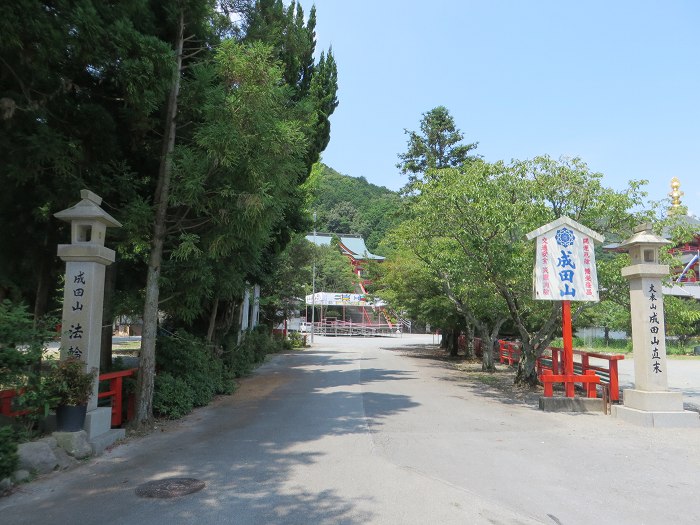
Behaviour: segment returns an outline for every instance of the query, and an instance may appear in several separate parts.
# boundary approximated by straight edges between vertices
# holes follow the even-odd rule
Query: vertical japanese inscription
[[[584,237],[582,242],[583,244],[583,251],[584,279],[585,295],[593,298],[593,284],[592,280],[593,278],[591,266],[591,245],[589,237]]]
[[[75,312],[82,312],[84,305],[83,298],[87,291],[87,287],[85,279],[85,273],[82,271],[76,271],[72,276],[72,282],[70,285],[72,288],[72,294],[75,302],[71,306],[71,311],[76,317],[79,315]],[[66,352],[72,356],[78,358],[82,358],[83,354],[83,350],[81,347],[84,334],[84,329],[78,318],[70,326],[67,332],[70,345]]]
[[[649,285],[649,320],[650,340],[652,356],[652,369],[655,374],[661,373],[660,362],[661,358],[659,352],[659,344],[662,342],[659,340],[660,328],[660,323],[658,313],[658,307],[657,303],[658,299],[657,294],[658,292],[653,283]],[[664,337],[663,332],[660,337]]]
[[[573,228],[562,226],[550,230],[537,236],[533,293],[535,299],[545,300],[598,301],[598,291],[593,240],[587,235]]]
[[[541,253],[543,285],[543,293],[548,297],[551,293],[550,283],[549,268],[549,254],[548,241],[547,237],[543,236],[541,240]]]
[[[576,237],[573,231],[567,228],[560,228],[556,233],[555,237],[557,244],[563,247],[560,251],[561,256],[557,258],[556,266],[561,269],[558,273],[560,284],[564,286],[562,290],[560,287],[559,294],[562,298],[569,296],[576,297],[576,288],[574,284],[576,265],[572,250],[565,249],[575,244]]]

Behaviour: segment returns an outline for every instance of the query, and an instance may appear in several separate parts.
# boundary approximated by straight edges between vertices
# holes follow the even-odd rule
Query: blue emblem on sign
[[[563,228],[558,230],[557,230],[555,238],[557,243],[561,246],[566,247],[573,245],[575,240],[575,236],[573,231],[567,228]]]

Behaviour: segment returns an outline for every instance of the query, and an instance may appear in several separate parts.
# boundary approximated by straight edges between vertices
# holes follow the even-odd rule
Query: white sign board
[[[536,248],[536,258],[534,276],[534,298],[540,300],[599,301],[598,286],[594,249],[594,241],[602,242],[601,236],[570,219],[563,217],[527,235],[529,239],[537,235]]]
[[[340,293],[318,292],[314,295],[306,295],[305,301],[307,305],[316,304],[316,305],[333,306],[384,306],[384,302],[380,300],[371,301],[370,298],[363,294]]]

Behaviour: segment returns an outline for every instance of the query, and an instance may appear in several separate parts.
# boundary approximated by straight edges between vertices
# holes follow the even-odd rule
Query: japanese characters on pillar
[[[635,228],[633,236],[621,243],[619,249],[628,251],[631,264],[621,270],[622,276],[628,280],[630,285],[630,306],[632,335],[635,369],[635,389],[645,391],[667,391],[666,350],[664,304],[662,281],[669,276],[669,267],[660,263],[660,249],[672,243],[654,233],[651,224],[642,224]]]
[[[650,335],[651,357],[652,368],[653,372],[658,374],[662,372],[660,365],[661,357],[659,351],[659,346],[662,342],[659,338],[661,323],[659,317],[659,312],[663,315],[663,310],[658,310],[658,304],[659,300],[657,296],[658,291],[653,283],[650,283],[647,290],[647,294],[649,301],[649,329]]]
[[[82,317],[82,313],[84,309],[83,297],[86,296],[86,290],[87,284],[85,280],[85,272],[77,269],[73,267],[73,275],[69,275],[69,283],[66,284],[69,291],[68,295],[72,295],[70,303],[70,309],[67,313],[68,321],[70,321],[70,325],[67,330],[67,335],[69,344],[65,352],[70,356],[78,358],[82,358],[84,349],[81,347],[84,331]]]
[[[527,239],[537,238],[534,280],[534,298],[540,300],[599,301],[598,286],[595,260],[594,243],[603,241],[602,236],[566,217],[562,217],[528,234]]]

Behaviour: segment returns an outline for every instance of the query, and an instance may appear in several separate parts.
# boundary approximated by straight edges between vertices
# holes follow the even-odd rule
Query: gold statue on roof
[[[671,181],[671,185],[672,191],[668,194],[671,199],[671,209],[674,210],[678,209],[681,205],[680,199],[684,194],[680,189],[680,182],[677,177],[673,177]]]

